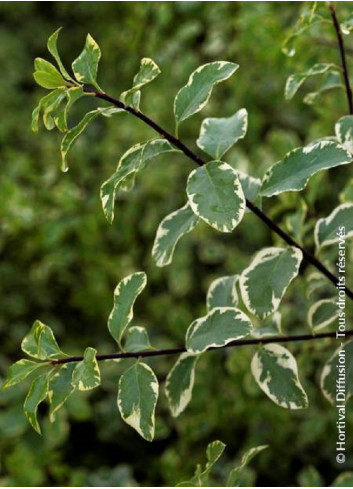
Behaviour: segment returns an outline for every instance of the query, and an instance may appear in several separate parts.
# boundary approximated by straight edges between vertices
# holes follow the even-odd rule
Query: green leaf
[[[311,329],[315,332],[323,329],[330,324],[338,317],[339,313],[339,309],[334,299],[324,299],[317,302],[310,307],[308,313],[308,322]]]
[[[54,121],[56,125],[60,131],[65,132],[68,130],[67,119],[69,111],[73,104],[80,98],[88,94],[83,91],[82,87],[74,87],[66,90],[67,102],[61,110],[56,113],[54,117]]]
[[[290,29],[290,32],[283,43],[282,48],[283,53],[291,57],[295,55],[295,48],[294,46],[296,38],[305,32],[309,28],[314,25],[327,21],[325,18],[320,15],[315,13],[318,2],[311,2],[309,9],[304,3],[304,8],[301,14],[299,19],[294,27]]]
[[[135,76],[133,80],[133,84],[132,88],[126,91],[121,94],[121,100],[127,105],[131,105],[138,110],[140,99],[140,88],[154,80],[161,72],[158,66],[152,59],[148,58],[143,58],[140,63],[140,67],[139,71]]]
[[[72,386],[82,391],[90,390],[100,385],[101,381],[100,371],[96,357],[97,352],[94,348],[88,347],[84,353],[84,357],[82,361],[78,362],[73,371],[72,376]]]
[[[180,89],[175,98],[174,103],[174,113],[177,125],[202,109],[207,103],[212,92],[213,87],[217,84],[227,79],[238,69],[239,65],[233,63],[221,61],[217,61],[203,65],[196,69],[190,76],[188,82],[184,87]]]
[[[45,123],[48,123],[48,116],[53,107],[65,97],[65,93],[66,89],[60,88],[54,90],[40,100],[39,103],[35,108],[32,113],[32,121],[31,128],[33,132],[38,132],[39,126],[39,120],[42,110],[45,111],[46,119]]]
[[[7,375],[1,387],[3,389],[13,386],[21,382],[26,379],[29,375],[35,371],[40,367],[47,365],[46,363],[40,363],[36,362],[26,359],[21,359],[9,367]]]
[[[21,345],[22,351],[32,357],[41,360],[62,358],[67,356],[60,349],[57,343],[51,328],[37,320],[34,323],[29,333],[23,338]]]
[[[157,230],[152,250],[152,255],[158,268],[171,264],[176,245],[180,238],[194,229],[199,220],[192,210],[189,203],[186,203],[183,207],[166,216],[161,222]]]
[[[230,472],[227,482],[227,487],[239,487],[241,482],[241,476],[244,469],[255,456],[262,451],[268,447],[268,445],[262,445],[260,446],[254,447],[245,452],[246,453],[242,456],[241,463]]]
[[[340,192],[339,197],[340,202],[344,203],[349,202],[353,202],[353,178],[349,180],[348,181],[342,191]]]
[[[296,211],[287,215],[285,219],[285,224],[291,235],[299,244],[303,244],[303,238],[305,231],[305,219],[308,211],[308,207],[304,200],[301,199],[298,204]]]
[[[261,347],[255,354],[251,362],[251,371],[257,383],[269,398],[276,404],[284,408],[293,409],[302,409],[308,407],[308,400],[305,392],[299,381],[297,364],[295,359],[291,353],[281,345],[275,344],[268,344]]]
[[[244,138],[247,130],[248,120],[248,115],[246,109],[241,109],[232,116],[227,118],[208,118],[203,121],[201,126],[199,139],[197,141],[198,147],[216,160],[220,160],[225,153],[240,139]]]
[[[71,81],[75,83],[73,79],[66,70],[62,62],[57,49],[57,41],[59,33],[62,28],[63,27],[60,27],[50,36],[48,40],[47,45],[48,50],[50,53],[54,58],[57,63],[62,74],[64,78]]]
[[[32,383],[30,389],[28,393],[24,402],[24,411],[27,418],[30,423],[37,433],[41,434],[41,430],[37,418],[37,412],[39,404],[44,401],[47,396],[49,387],[49,380],[51,372],[38,376]]]
[[[231,166],[226,163],[218,161],[212,161],[191,172],[188,178],[187,187],[187,195],[193,212],[212,227],[223,232],[230,232],[239,224],[243,217],[245,212],[245,200],[243,192],[237,173]]]
[[[346,238],[353,236],[353,203],[346,203],[340,205],[335,209],[332,212],[327,218],[320,219],[316,222],[314,235],[317,249],[319,249],[338,242],[344,244]]]
[[[249,319],[243,312],[238,309],[230,307],[218,307],[211,310],[206,316],[199,318],[192,322],[187,331],[186,336],[186,349],[191,353],[198,354],[203,352],[212,347],[221,347],[233,341],[247,336],[252,330],[252,325]]]
[[[253,177],[239,170],[237,170],[238,177],[242,187],[245,198],[250,201],[254,203],[257,199],[262,185],[262,181],[259,178]],[[248,209],[247,212],[251,212]]]
[[[152,349],[152,347],[150,343],[148,334],[145,327],[134,326],[129,328],[126,334],[126,338],[124,347],[125,351],[130,352],[135,352],[147,350]]]
[[[281,320],[282,318],[280,313],[277,310],[273,315],[269,316],[261,321],[261,326],[253,328],[252,336],[256,338],[276,336],[282,334]]]
[[[55,88],[68,86],[69,84],[62,76],[58,70],[49,62],[41,58],[36,58],[34,63],[35,71],[33,76],[37,84],[47,89],[55,89]]]
[[[268,197],[279,194],[286,191],[300,191],[306,186],[311,176],[320,171],[341,165],[350,163],[352,159],[351,155],[342,147],[331,141],[323,141],[301,148],[295,149],[287,154],[284,159],[272,166],[267,172],[264,177],[261,191],[261,195]]]
[[[155,424],[155,408],[157,401],[159,388],[157,379],[151,368],[147,365],[138,361],[122,375],[119,381],[119,386],[117,404],[123,420],[137,431],[142,437],[148,441],[152,441],[154,436]]]
[[[324,482],[320,474],[314,466],[310,465],[301,470],[298,475],[298,480],[300,487],[325,487]]]
[[[51,422],[55,421],[57,411],[61,408],[72,393],[74,392],[75,388],[72,384],[72,378],[73,372],[77,365],[73,362],[61,365],[58,371],[54,374],[50,380],[49,388],[48,393],[48,398],[50,405],[49,417]]]
[[[339,119],[335,125],[335,130],[336,136],[341,144],[345,147],[345,149],[351,153],[353,153],[353,115],[349,115],[343,117]]]
[[[72,68],[77,81],[81,83],[86,83],[92,85],[99,90],[101,90],[97,82],[97,78],[98,64],[101,56],[101,52],[99,46],[89,33],[86,38],[85,46],[83,50],[79,56],[72,64]]]
[[[326,363],[321,374],[320,383],[321,389],[327,400],[333,404],[345,404],[353,394],[353,341],[351,340],[339,346],[330,358]],[[345,319],[344,312],[342,311],[339,317],[339,324]],[[344,371],[342,371],[342,365],[344,365]],[[344,387],[345,389],[345,396],[344,393]]]
[[[330,90],[340,88],[344,88],[340,72],[330,71],[322,76],[320,86],[313,92],[307,93],[303,99],[303,102],[310,105],[320,102],[321,95]]]
[[[219,307],[237,307],[239,300],[236,288],[236,284],[238,280],[239,276],[237,275],[233,275],[231,276],[227,276],[221,277],[217,279],[212,282],[208,289],[206,302],[208,311],[210,311],[214,308]]]
[[[335,64],[329,63],[317,63],[310,68],[306,71],[299,73],[290,75],[286,81],[285,90],[285,98],[288,100],[292,99],[300,87],[309,77],[326,73],[331,70],[335,70],[339,69]]]
[[[191,400],[193,387],[195,378],[195,369],[198,358],[199,357],[189,353],[182,353],[168,374],[165,386],[165,391],[173,418],[179,416],[184,410]]]
[[[340,474],[334,481],[330,486],[331,487],[347,487],[351,488],[353,485],[353,472],[348,472],[348,471]]]
[[[280,302],[290,283],[297,276],[300,264],[302,260],[302,252],[298,249],[293,247],[283,248],[270,247],[262,250],[256,254],[252,262],[248,268],[244,270],[240,277],[239,283],[243,301],[249,311],[254,314],[263,319],[271,314],[278,309]]]
[[[145,272],[138,272],[130,275],[121,280],[115,289],[114,294],[114,303],[113,308],[108,319],[108,328],[110,333],[120,346],[121,348],[121,340],[125,330],[133,318],[133,308],[135,300],[145,287],[147,282],[147,278]]]

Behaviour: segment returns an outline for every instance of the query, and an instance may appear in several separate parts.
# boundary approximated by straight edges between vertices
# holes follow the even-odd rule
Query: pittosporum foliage
[[[151,252],[157,267],[171,264],[179,241],[203,222],[221,233],[230,233],[241,224],[246,212],[252,212],[279,238],[278,244],[261,249],[248,260],[248,266],[238,275],[219,277],[210,285],[205,302],[205,314],[191,322],[187,329],[183,346],[157,351],[150,342],[147,329],[133,323],[133,306],[147,284],[146,274],[140,271],[123,278],[115,288],[111,313],[107,319],[107,327],[118,351],[110,354],[98,353],[93,346],[87,346],[82,356],[73,356],[61,350],[50,327],[37,320],[22,342],[22,350],[27,356],[11,366],[2,388],[10,387],[31,377],[32,382],[24,403],[25,414],[35,430],[41,432],[37,416],[38,404],[48,400],[50,420],[54,420],[57,412],[75,390],[87,391],[99,387],[101,380],[99,362],[107,360],[126,362],[126,369],[117,383],[117,407],[123,420],[148,441],[153,441],[155,426],[155,410],[160,393],[158,378],[148,363],[148,357],[173,354],[178,356],[166,379],[164,390],[173,417],[179,416],[191,401],[198,358],[210,349],[254,344],[258,346],[249,366],[257,385],[279,408],[304,409],[309,405],[309,398],[294,355],[282,343],[334,337],[336,333],[324,330],[340,316],[335,288],[328,295],[320,293],[327,282],[337,285],[334,250],[341,237],[337,230],[344,225],[346,238],[353,236],[353,209],[351,183],[342,192],[339,205],[328,215],[309,220],[308,204],[303,199],[297,212],[288,219],[289,234],[262,210],[262,203],[285,192],[302,192],[316,173],[351,163],[353,150],[353,119],[352,98],[343,51],[341,67],[333,63],[317,63],[303,72],[290,75],[285,86],[285,98],[291,99],[310,76],[319,78],[323,81],[317,91],[306,95],[305,103],[314,103],[325,90],[345,86],[351,112],[333,123],[332,133],[303,147],[292,150],[271,166],[261,180],[239,170],[234,161],[227,161],[227,151],[247,135],[248,115],[246,108],[235,108],[233,115],[221,118],[209,117],[202,122],[195,144],[204,154],[202,158],[179,139],[179,129],[183,122],[204,108],[217,84],[242,75],[238,65],[227,61],[214,61],[196,68],[174,98],[175,133],[169,133],[140,110],[142,90],[161,73],[153,59],[143,58],[130,86],[117,99],[103,91],[97,80],[101,51],[93,37],[88,35],[82,52],[72,64],[72,75],[62,64],[57,46],[59,29],[49,38],[47,46],[57,65],[40,58],[35,59],[34,80],[49,92],[33,111],[32,128],[36,133],[42,121],[47,130],[57,129],[64,134],[61,144],[61,168],[65,173],[69,168],[69,153],[77,139],[97,117],[115,118],[126,112],[144,122],[157,132],[157,137],[136,144],[122,155],[112,175],[101,185],[100,196],[104,214],[110,224],[114,221],[116,194],[133,190],[135,180],[154,158],[162,156],[167,163],[168,153],[178,152],[197,164],[185,183],[185,204],[163,218],[156,232]],[[307,334],[292,337],[282,331],[281,303],[293,280],[297,278],[304,260],[312,273],[306,275],[308,289]],[[305,11],[282,48],[286,54],[293,55],[296,37],[314,25],[329,20],[316,12],[316,5]],[[207,485],[209,472],[224,450],[222,442],[215,442],[207,447],[207,464],[203,470],[199,465],[194,477],[182,485]],[[323,364],[320,383],[323,394],[330,402],[334,401],[337,351]],[[68,121],[71,108],[83,97],[95,98],[104,104],[87,113],[77,125],[71,127]],[[228,486],[239,485],[241,470],[265,445],[252,449],[244,455],[241,465],[231,471]],[[353,369],[353,340],[345,343],[347,372]],[[351,30],[352,23],[348,20],[339,27],[344,34]],[[353,293],[344,282],[341,286],[348,299],[353,299]],[[352,378],[347,377],[347,398],[353,394]],[[308,252],[306,241],[315,243],[315,253]],[[337,20],[331,5],[332,20]]]

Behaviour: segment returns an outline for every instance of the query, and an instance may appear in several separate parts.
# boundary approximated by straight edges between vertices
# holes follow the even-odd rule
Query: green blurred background
[[[149,278],[148,287],[136,304],[134,324],[147,326],[154,347],[166,347],[182,344],[186,329],[194,318],[204,314],[206,288],[215,277],[241,272],[259,248],[281,243],[251,214],[232,235],[222,235],[202,225],[179,243],[172,266],[157,270],[151,258],[151,248],[159,220],[185,203],[185,181],[194,164],[179,155],[169,155],[155,161],[138,178],[134,191],[118,195],[115,223],[111,226],[103,219],[98,188],[113,171],[119,158],[131,145],[154,136],[150,129],[127,115],[95,122],[76,144],[70,158],[71,168],[67,174],[60,173],[60,135],[42,130],[37,136],[30,131],[31,111],[45,91],[35,86],[31,71],[34,57],[48,58],[45,40],[61,25],[60,53],[68,66],[81,51],[87,31],[96,39],[103,53],[99,75],[100,85],[114,96],[128,88],[143,56],[152,57],[162,69],[162,75],[142,92],[142,110],[173,131],[172,101],[178,89],[185,84],[190,73],[201,64],[219,59],[237,62],[241,67],[233,78],[215,89],[210,103],[203,111],[182,126],[180,137],[194,149],[201,121],[206,116],[229,116],[243,106],[249,111],[249,133],[226,158],[243,171],[261,177],[267,168],[291,149],[315,138],[333,134],[334,122],[347,111],[344,92],[336,89],[320,98],[317,106],[303,104],[302,95],[318,86],[315,79],[291,102],[285,102],[283,93],[286,77],[319,61],[339,62],[333,29],[329,23],[313,29],[298,42],[296,56],[288,59],[280,49],[289,27],[297,20],[302,2],[0,2],[0,90],[1,108],[0,131],[1,156],[0,205],[1,227],[0,243],[1,339],[0,368],[4,375],[9,364],[20,357],[20,341],[36,318],[53,327],[64,351],[80,355],[86,346],[94,346],[102,353],[115,349],[105,324],[112,305],[112,293],[119,279],[132,272],[145,269]],[[323,486],[328,485],[342,470],[334,461],[336,435],[334,410],[319,392],[318,379],[324,362],[334,350],[331,341],[289,348],[296,354],[303,383],[309,394],[310,408],[302,412],[289,412],[274,405],[257,387],[248,369],[253,347],[208,353],[198,364],[193,401],[177,420],[170,416],[163,391],[157,407],[156,441],[150,444],[121,422],[116,405],[117,382],[123,367],[115,363],[102,365],[102,387],[89,394],[75,393],[54,424],[48,424],[45,407],[40,410],[44,437],[40,437],[28,426],[21,408],[27,386],[17,387],[0,394],[0,479],[3,486],[67,485],[78,486],[173,485],[191,476],[196,463],[203,462],[206,444],[218,438],[228,445],[225,454],[215,471],[215,484],[222,485],[227,472],[247,447],[268,443],[271,447],[254,460],[245,475],[244,484],[262,486],[294,486],[307,481],[310,464],[321,473]],[[313,178],[305,194],[311,217],[324,217],[338,204],[338,197],[351,173],[345,168]],[[296,280],[281,308],[284,330],[289,333],[308,331],[305,315],[310,305],[302,279]],[[284,228],[298,209],[301,195],[287,195],[265,203],[265,208]],[[161,358],[150,362],[162,382],[175,359]],[[96,101],[79,102],[71,119],[72,125]],[[353,2],[338,2],[338,14],[344,21],[353,6]],[[303,242],[312,250],[312,225],[309,220]],[[347,414],[348,428],[352,426],[353,415]],[[344,468],[353,470],[353,459]]]

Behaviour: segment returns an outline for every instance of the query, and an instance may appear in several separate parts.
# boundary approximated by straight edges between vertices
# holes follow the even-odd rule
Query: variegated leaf
[[[54,336],[53,332],[50,327],[37,320],[34,323],[30,331],[23,339],[21,345],[22,351],[32,357],[41,360],[60,358],[68,356],[62,352],[59,347]]]
[[[212,161],[191,172],[188,178],[187,187],[187,195],[193,212],[212,227],[223,232],[230,232],[239,224],[243,217],[245,212],[245,200],[243,191],[236,172],[229,164],[219,161]]]
[[[26,416],[29,422],[37,433],[41,434],[41,430],[38,421],[37,416],[37,412],[39,404],[45,400],[47,396],[49,387],[49,381],[51,372],[38,376],[32,383],[30,389],[25,399],[23,408]]]
[[[72,68],[77,81],[81,83],[86,83],[95,86],[99,90],[101,89],[97,83],[97,74],[99,61],[101,56],[101,52],[99,46],[89,33],[86,38],[86,42],[83,50],[79,56],[72,64]]]
[[[53,422],[56,416],[56,412],[61,408],[69,397],[74,392],[75,388],[72,384],[72,376],[74,371],[76,367],[76,363],[72,362],[60,366],[58,371],[56,371],[50,380],[48,394],[48,398],[50,405],[49,416],[51,421]]]
[[[172,416],[177,417],[184,410],[191,400],[193,387],[195,378],[195,369],[198,358],[198,356],[190,353],[182,353],[170,371],[166,379],[165,390]]]
[[[48,364],[36,362],[26,359],[21,359],[9,367],[6,378],[2,384],[1,388],[4,389],[16,385],[24,380],[39,368]]]
[[[290,75],[286,81],[285,90],[285,97],[288,101],[294,96],[300,87],[309,77],[326,73],[331,70],[339,71],[339,67],[331,63],[330,64],[326,63],[318,63],[313,65],[310,69],[304,72]]]
[[[60,102],[65,96],[65,88],[57,88],[41,99],[38,104],[35,108],[32,113],[32,119],[31,128],[33,132],[38,132],[39,126],[39,120],[41,112],[45,110],[46,116],[46,127],[48,127],[48,115],[50,115],[49,107],[53,107],[53,105],[58,101]]]
[[[83,360],[77,363],[72,373],[72,386],[82,391],[90,390],[100,385],[101,381],[100,371],[96,357],[97,351],[93,348],[89,347],[85,349]]]
[[[346,238],[353,236],[353,203],[346,203],[340,205],[335,209],[332,212],[327,218],[320,219],[316,222],[314,236],[317,249],[339,242],[344,246]]]
[[[258,196],[262,185],[262,181],[259,178],[253,177],[239,170],[237,170],[238,177],[242,187],[244,195],[246,199],[253,203],[258,200]],[[249,210],[246,211],[250,212]]]
[[[198,147],[216,160],[220,160],[225,153],[240,139],[244,138],[247,130],[248,116],[246,109],[241,109],[232,116],[227,118],[207,118],[202,123],[200,131],[200,135],[197,141]]]
[[[252,325],[250,319],[239,309],[228,307],[219,307],[211,310],[206,316],[196,319],[189,327],[186,334],[186,349],[191,353],[198,354],[203,352],[212,347],[221,347],[233,341],[244,337],[252,332]]]
[[[154,436],[155,422],[155,407],[157,402],[159,389],[158,381],[154,373],[150,367],[144,363],[137,362],[122,375],[119,381],[117,404],[123,420],[137,431],[142,437],[148,441],[152,441]]]
[[[184,87],[180,89],[175,98],[174,103],[174,113],[177,125],[202,109],[207,103],[212,92],[213,86],[227,79],[237,70],[239,66],[233,63],[222,61],[218,61],[203,65],[196,69],[190,76],[188,82]]]
[[[342,405],[346,403],[351,396],[353,396],[353,342],[352,340],[340,345],[326,363],[321,374],[320,383],[321,389],[327,400],[333,404]]]
[[[61,31],[62,27],[60,27],[50,36],[48,40],[47,45],[48,50],[50,53],[54,58],[58,65],[61,72],[61,73],[66,80],[69,80],[75,83],[73,79],[69,74],[63,65],[57,49],[57,41],[60,30]]]
[[[210,311],[216,307],[236,307],[239,301],[238,294],[236,288],[236,284],[238,280],[239,276],[237,275],[233,275],[231,276],[227,276],[221,277],[213,281],[209,287],[207,294],[207,299],[206,299],[208,311]]]
[[[315,332],[320,330],[331,324],[339,315],[339,309],[334,299],[324,299],[315,303],[309,308],[308,315],[308,322],[311,329]]]
[[[308,407],[308,398],[299,380],[296,360],[288,350],[282,346],[277,344],[268,344],[261,347],[255,354],[251,362],[251,371],[258,385],[272,401],[283,408],[293,409],[302,409]]]
[[[140,88],[154,80],[160,73],[160,70],[158,66],[152,59],[148,58],[143,58],[140,63],[140,67],[139,72],[134,76],[132,88],[126,91],[121,94],[121,101],[127,105],[132,105],[136,110],[139,106],[140,98]]]
[[[257,327],[253,327],[252,336],[256,338],[276,336],[281,334],[282,332],[281,322],[282,318],[280,313],[277,310],[273,315],[269,316],[261,321],[261,325]]]
[[[335,125],[335,130],[336,136],[341,144],[351,153],[353,153],[353,115],[349,115],[343,117],[339,119]]]
[[[278,162],[271,167],[264,176],[263,183],[261,190],[261,195],[267,197],[279,194],[286,191],[300,191],[306,186],[311,176],[322,170],[332,168],[349,163],[353,160],[351,156],[342,146],[330,141],[322,141],[302,148],[295,149],[287,154],[284,159]]]
[[[290,283],[297,276],[300,264],[302,260],[302,251],[294,247],[284,248],[269,247],[262,250],[257,254],[248,268],[244,270],[239,279],[240,289],[243,301],[249,311],[254,314],[263,319],[271,314],[278,309],[280,302]]]
[[[121,347],[121,340],[125,330],[133,318],[133,308],[135,300],[145,287],[147,280],[146,274],[143,272],[138,272],[130,275],[121,280],[115,289],[114,294],[114,305],[108,320],[108,329],[112,336]]]
[[[199,220],[192,210],[188,201],[183,207],[166,216],[161,222],[158,228],[152,250],[152,254],[157,266],[162,267],[171,264],[176,245],[180,238],[194,229]]]
[[[147,350],[152,349],[147,331],[144,327],[136,326],[132,326],[127,330],[125,342],[124,347],[125,351],[130,352],[135,352]]]
[[[240,465],[236,466],[230,473],[227,482],[227,487],[239,487],[241,482],[241,475],[244,469],[255,456],[262,451],[268,447],[268,445],[259,445],[261,446],[254,447],[250,449],[245,452],[241,459]]]
[[[68,113],[73,104],[80,98],[88,94],[83,91],[82,87],[74,87],[66,90],[65,94],[67,98],[67,102],[60,110],[55,113],[53,118],[56,125],[61,132],[66,132],[68,129],[67,121]]]

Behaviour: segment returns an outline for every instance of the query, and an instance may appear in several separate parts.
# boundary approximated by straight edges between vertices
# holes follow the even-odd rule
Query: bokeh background
[[[180,137],[194,149],[202,119],[207,116],[229,116],[243,106],[249,111],[249,134],[227,156],[227,161],[260,178],[267,168],[291,149],[319,137],[332,135],[335,121],[347,111],[343,89],[328,91],[315,106],[302,103],[303,94],[316,89],[319,81],[311,80],[293,101],[285,102],[283,92],[287,75],[310,67],[314,62],[340,62],[333,29],[329,22],[313,29],[296,43],[296,55],[289,58],[280,50],[282,42],[297,19],[303,2],[0,2],[0,93],[1,107],[0,130],[1,162],[0,197],[0,297],[0,368],[3,376],[9,364],[20,358],[20,341],[36,318],[52,327],[64,351],[80,355],[86,346],[95,346],[101,353],[115,350],[106,326],[115,285],[125,275],[142,269],[148,273],[149,285],[136,304],[134,324],[147,326],[154,347],[168,347],[181,344],[191,320],[205,313],[205,296],[209,283],[217,277],[240,272],[259,248],[279,243],[256,217],[248,214],[241,225],[228,237],[202,225],[179,243],[172,266],[157,270],[150,256],[157,225],[163,217],[185,203],[185,179],[194,166],[181,155],[168,155],[153,162],[138,178],[134,191],[118,195],[114,225],[109,225],[103,217],[99,196],[99,185],[113,172],[119,158],[131,145],[154,136],[151,130],[126,114],[95,122],[77,142],[70,156],[71,170],[66,174],[60,173],[60,134],[42,129],[37,136],[30,131],[31,111],[45,91],[32,81],[33,58],[39,56],[50,59],[45,47],[48,36],[61,25],[60,52],[68,67],[81,51],[87,31],[97,40],[103,52],[99,73],[99,84],[109,93],[116,96],[128,88],[143,56],[152,57],[162,69],[162,75],[142,91],[142,109],[166,128],[173,130],[172,104],[174,96],[197,65],[220,59],[236,62],[241,66],[233,78],[216,88],[208,107],[182,126]],[[214,475],[215,484],[222,485],[229,470],[248,447],[267,443],[271,446],[252,462],[244,477],[244,485],[283,486],[307,485],[314,467],[321,475],[322,486],[329,485],[342,469],[334,461],[336,413],[321,394],[317,383],[323,364],[333,351],[332,340],[302,345],[294,344],[289,348],[296,354],[303,383],[309,394],[310,409],[293,413],[275,406],[257,387],[248,369],[253,347],[208,353],[198,363],[193,401],[177,420],[170,416],[162,387],[157,410],[156,440],[150,445],[120,420],[116,405],[117,382],[124,366],[112,363],[102,365],[102,387],[90,393],[75,393],[54,424],[48,423],[45,406],[40,409],[43,437],[39,437],[28,425],[21,409],[27,385],[0,392],[0,479],[2,486],[124,486],[173,485],[191,476],[196,464],[204,461],[206,444],[218,438],[228,445]],[[351,175],[349,167],[313,178],[304,195],[310,206],[309,217],[324,217],[339,203],[338,196]],[[306,315],[310,303],[303,278],[296,280],[281,307],[284,330],[289,333],[308,331]],[[285,227],[300,207],[300,195],[283,195],[263,204],[266,211]],[[162,383],[175,358],[159,358],[150,362]],[[72,125],[96,102],[90,99],[78,104],[71,117]],[[337,2],[338,15],[343,21],[352,10],[353,2]],[[309,249],[313,249],[312,225],[309,221],[303,240]],[[353,422],[352,411],[347,414],[348,435]],[[329,18],[324,2],[319,2],[323,14]],[[343,468],[353,470],[353,459]],[[352,449],[353,438],[349,439],[347,449]],[[351,67],[353,59],[350,49],[348,61]],[[344,40],[353,47],[348,35]]]

